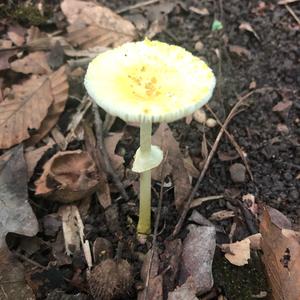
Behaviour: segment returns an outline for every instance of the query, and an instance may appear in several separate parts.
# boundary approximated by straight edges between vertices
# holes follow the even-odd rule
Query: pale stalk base
[[[139,220],[138,224],[137,229],[138,234],[145,234],[147,235],[151,233],[151,169],[140,174],[140,197],[139,216]]]

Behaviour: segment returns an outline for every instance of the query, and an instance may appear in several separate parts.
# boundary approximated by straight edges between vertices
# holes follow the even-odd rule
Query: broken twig
[[[100,117],[97,104],[93,101],[93,110],[95,122],[95,128],[97,144],[99,148],[102,155],[102,158],[103,164],[107,173],[111,176],[116,186],[120,192],[123,198],[128,202],[129,198],[118,176],[115,172],[111,164],[108,154],[104,145],[103,130],[103,123]]]
[[[195,195],[198,190],[201,183],[204,177],[212,159],[217,149],[219,143],[224,133],[226,128],[233,117],[235,113],[242,103],[250,96],[255,92],[251,91],[244,96],[239,98],[238,102],[236,103],[228,115],[225,121],[218,134],[210,152],[204,166],[192,191],[191,192],[180,217],[178,223],[177,223],[173,232],[172,235],[174,237],[178,234],[181,229],[181,228],[189,210],[192,201]]]

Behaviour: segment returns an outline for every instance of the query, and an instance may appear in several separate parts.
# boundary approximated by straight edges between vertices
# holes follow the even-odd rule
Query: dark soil
[[[284,6],[276,5],[277,1],[241,1],[237,0],[223,1],[204,1],[189,0],[180,2],[168,16],[167,29],[157,35],[155,39],[179,45],[204,58],[213,69],[217,79],[217,88],[209,105],[223,122],[237,100],[237,95],[244,95],[252,89],[260,89],[252,94],[246,102],[245,109],[234,117],[228,128],[246,155],[254,178],[251,180],[248,173],[243,183],[234,183],[231,178],[229,168],[234,163],[243,163],[239,157],[228,161],[221,161],[218,155],[214,157],[196,196],[211,196],[225,193],[228,197],[201,206],[198,210],[206,217],[219,210],[238,206],[238,196],[249,193],[255,195],[257,202],[275,207],[290,218],[295,228],[299,228],[300,218],[300,88],[300,26]],[[97,237],[103,237],[110,241],[113,247],[113,255],[117,254],[117,247],[122,248],[121,256],[133,265],[134,287],[126,299],[136,299],[138,289],[141,285],[140,273],[141,263],[140,256],[146,253],[151,244],[139,245],[135,239],[137,219],[137,197],[132,188],[128,188],[128,192],[132,199],[128,202],[118,201],[105,212],[94,198],[88,216],[84,221],[86,238],[93,243]],[[85,265],[82,254],[73,257],[71,265],[58,267],[50,249],[55,243],[53,238],[42,231],[38,237],[43,240],[38,251],[29,258],[46,267],[52,260],[52,267],[32,275],[30,281],[38,286],[38,299],[45,299],[50,291],[54,294],[46,299],[86,299],[87,286],[84,273]],[[215,291],[216,297],[207,299],[217,299],[217,294],[222,294],[231,300],[243,300],[252,299],[252,295],[268,289],[259,261],[257,257],[245,268],[232,267],[219,252],[214,263]],[[170,125],[182,149],[188,150],[192,158],[196,161],[201,159],[201,144],[204,129],[209,145],[212,145],[219,130],[219,126],[208,130],[195,121],[188,125],[182,120]],[[163,253],[165,246],[164,242],[172,232],[179,217],[173,205],[174,196],[172,189],[166,188],[162,212],[160,228],[165,225],[163,232],[158,238],[159,254]],[[127,133],[132,135],[132,139],[124,140],[124,144],[131,156],[137,147],[138,129],[130,128]],[[103,0],[97,1],[115,10],[143,1],[132,1]],[[46,215],[57,211],[58,206],[46,201],[44,207],[40,210],[38,201],[34,200],[37,204],[35,208],[40,220]],[[227,219],[216,224],[224,228],[224,233],[218,233],[217,243],[228,242],[228,234],[232,222]],[[228,138],[223,136],[218,149],[219,153],[236,153]],[[253,233],[243,220],[234,236],[235,241]],[[271,109],[282,100],[293,101],[289,111],[275,112]],[[153,183],[153,189],[158,192],[153,194],[153,211],[157,212],[157,203],[160,187],[159,183]],[[251,55],[240,55],[230,50],[232,45],[239,46],[249,50]],[[208,9],[210,15],[202,16],[188,10],[191,6]],[[215,18],[223,23],[223,29],[219,31],[212,31],[212,24]],[[126,18],[135,13],[147,14],[146,7],[141,10],[127,11],[121,15]],[[239,29],[240,23],[249,22],[256,33]],[[60,291],[70,294],[82,293],[82,298],[63,298]],[[300,17],[300,2],[290,5],[295,13]],[[11,250],[19,246],[19,238],[14,237],[10,243]],[[200,40],[204,46],[202,50],[195,50],[195,44]],[[278,124],[284,124],[288,128],[283,133],[278,130]],[[180,233],[180,237],[185,237],[185,226]],[[231,283],[238,276],[240,280],[236,285]],[[117,193],[112,195],[115,201],[118,197]],[[163,271],[166,265],[162,265],[160,271]],[[30,262],[25,264],[29,270]],[[74,145],[75,149],[83,145]]]

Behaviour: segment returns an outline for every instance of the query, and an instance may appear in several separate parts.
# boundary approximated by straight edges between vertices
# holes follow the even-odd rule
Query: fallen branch
[[[227,117],[216,138],[216,139],[208,156],[204,166],[192,191],[191,192],[180,217],[178,222],[176,225],[172,234],[172,237],[175,237],[179,232],[180,231],[184,221],[190,208],[191,203],[195,195],[196,194],[203,179],[209,166],[212,159],[217,149],[219,143],[224,133],[226,128],[237,110],[246,99],[254,93],[254,91],[251,91],[244,96],[240,98],[239,99],[230,112]]]

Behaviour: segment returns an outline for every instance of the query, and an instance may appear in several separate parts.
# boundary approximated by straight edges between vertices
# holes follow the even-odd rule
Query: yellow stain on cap
[[[125,121],[138,122],[146,121],[159,122],[170,122],[190,114],[208,102],[212,95],[216,82],[213,72],[203,61],[181,47],[167,44],[157,41],[146,40],[132,43],[127,43],[119,47],[100,54],[89,64],[85,79],[85,86],[89,94],[96,102],[100,106],[110,114],[119,117]]]

